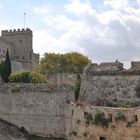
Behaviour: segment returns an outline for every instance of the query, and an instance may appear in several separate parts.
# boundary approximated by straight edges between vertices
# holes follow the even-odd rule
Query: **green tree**
[[[0,73],[2,76],[4,69],[4,62],[1,62],[0,67]]]
[[[5,82],[9,82],[9,77],[11,73],[11,63],[9,55],[9,52],[7,48],[6,54],[6,58],[3,65],[2,78],[4,81]]]
[[[75,83],[75,100],[77,103],[79,96],[81,83],[81,78],[79,74],[77,74],[77,79]]]
[[[91,60],[87,57],[81,54],[76,52],[71,52],[73,53],[60,54],[50,53],[48,54],[47,52],[41,60],[39,65],[37,65],[36,69],[35,67],[35,71],[37,71],[39,73],[43,74],[47,75],[45,74],[62,73],[82,73],[83,69],[87,64],[91,63]]]

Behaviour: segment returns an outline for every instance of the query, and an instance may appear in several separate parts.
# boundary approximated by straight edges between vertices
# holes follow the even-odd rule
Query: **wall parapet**
[[[21,34],[26,33],[32,34],[32,31],[28,28],[23,28],[21,29],[6,30],[2,30],[1,32],[2,36],[13,35]]]
[[[40,92],[53,93],[61,91],[73,90],[74,88],[73,86],[64,84],[57,84],[59,85],[52,84],[54,85],[50,84],[40,83],[39,84],[29,83],[10,83],[8,84],[4,83],[0,83],[0,93],[11,93],[9,94],[16,93],[21,94],[23,92]]]
[[[85,76],[90,76],[88,77],[93,76],[111,76],[126,75],[140,75],[140,61],[135,61],[131,62],[131,68],[129,69],[124,69],[123,67],[123,63],[121,63],[117,61],[115,62],[104,62],[100,64],[95,63],[91,64],[90,64],[84,69],[83,74]]]
[[[50,74],[46,76],[46,79],[49,84],[59,84],[57,85],[62,84],[75,85],[75,82],[77,78],[77,74],[71,73],[57,73],[55,74]]]

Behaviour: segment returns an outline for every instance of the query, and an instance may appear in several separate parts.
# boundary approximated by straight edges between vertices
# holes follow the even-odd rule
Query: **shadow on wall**
[[[51,138],[43,137],[32,135],[30,136],[29,136],[27,140],[65,140],[67,139],[59,138]]]

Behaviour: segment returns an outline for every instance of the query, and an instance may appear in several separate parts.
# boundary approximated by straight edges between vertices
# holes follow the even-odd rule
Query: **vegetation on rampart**
[[[91,113],[85,112],[84,113],[85,122],[87,125],[92,124],[99,125],[104,127],[104,126],[108,127],[108,125],[111,121],[112,123],[112,114],[111,117],[109,113],[109,116],[106,118],[104,113],[102,112],[96,112],[95,116],[94,117]],[[117,121],[125,121],[126,119],[126,115],[125,117],[124,113],[120,112],[117,112],[114,117],[114,120]]]
[[[105,118],[105,114],[102,112],[97,112],[95,115],[95,117],[94,124],[99,125],[106,126],[107,128],[109,121],[109,119]]]
[[[9,81],[12,83],[46,83],[46,80],[44,75],[38,74],[34,72],[26,71],[18,71],[16,72],[11,74],[9,78]]]
[[[105,118],[105,116],[103,112],[97,112],[94,117],[92,116],[93,115],[87,112],[84,113],[84,117],[86,121],[87,126],[88,125],[91,124],[100,125],[104,127],[104,126],[108,127],[108,122],[109,124],[110,120],[111,119]]]
[[[115,114],[117,115],[114,116],[115,121],[121,121],[122,119],[122,121],[126,120],[126,118],[124,114],[125,113],[119,112]]]

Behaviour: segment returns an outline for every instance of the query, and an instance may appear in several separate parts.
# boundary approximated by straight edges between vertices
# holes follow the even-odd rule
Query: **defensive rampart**
[[[1,84],[0,87],[0,118],[4,118],[5,121],[12,122],[12,123],[20,128],[23,127],[31,134],[34,134],[42,136],[53,137],[64,138],[65,136],[66,125],[65,118],[65,111],[67,111],[67,106],[68,100],[73,100],[74,95],[74,90],[72,86],[64,85],[57,85],[35,84]]]
[[[46,76],[46,79],[49,84],[62,84],[75,85],[75,82],[77,78],[77,74],[69,73],[57,73],[55,74],[50,74]]]
[[[119,62],[113,62],[115,63],[110,62],[112,63],[101,63],[100,65],[94,64],[92,64],[86,67],[83,74],[82,81],[80,96],[80,100],[90,103],[93,105],[102,106],[119,107],[123,107],[127,106],[131,107],[135,107],[140,105],[140,99],[139,101],[140,95],[140,62],[132,62],[132,65],[130,69],[126,70],[123,68],[123,64]]]
[[[68,136],[70,140],[139,140],[140,136],[140,108],[114,108],[106,107],[88,106],[84,105],[80,104],[82,105],[71,105],[71,110],[73,113],[71,121],[71,131],[70,131]]]
[[[82,81],[81,85],[79,103],[76,104],[72,103],[74,100],[74,84],[72,84],[75,78],[73,75],[70,82],[67,78],[69,76],[50,78],[50,80],[54,85],[44,84],[0,84],[0,117],[6,121],[10,122],[18,128],[24,128],[31,134],[49,137],[66,138],[69,140],[93,140],[91,139],[100,140],[138,140],[140,137],[140,108],[135,106],[140,106],[140,62],[132,62],[132,66],[129,70],[125,70],[122,63],[118,62],[110,62],[112,63],[92,64],[85,68],[82,77]],[[121,120],[115,120],[116,116],[121,118]],[[53,82],[54,79],[58,82]],[[107,106],[109,107],[102,107]]]

